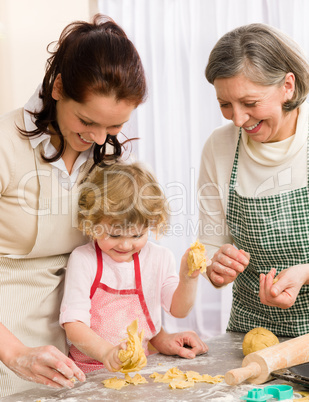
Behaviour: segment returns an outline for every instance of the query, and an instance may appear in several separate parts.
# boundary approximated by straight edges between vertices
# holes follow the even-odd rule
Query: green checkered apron
[[[235,189],[237,178],[239,147],[241,135],[241,129],[230,179],[227,213],[227,223],[235,244],[239,248],[249,252],[251,256],[249,266],[238,276],[233,285],[233,300],[230,318],[227,329],[229,331],[235,331],[246,332],[255,327],[263,327],[269,329],[277,335],[294,337],[309,333],[309,286],[305,285],[301,289],[294,305],[288,309],[266,306],[261,303],[259,297],[259,277],[261,273],[267,274],[272,267],[276,268],[277,273],[294,265],[309,263],[309,200],[308,196],[309,182],[309,147],[307,142],[307,186],[292,191],[271,196],[254,198],[240,196]]]

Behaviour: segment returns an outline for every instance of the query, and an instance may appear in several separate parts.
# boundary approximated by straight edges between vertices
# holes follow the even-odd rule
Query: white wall
[[[58,39],[63,28],[69,23],[75,20],[84,20],[89,21],[91,16],[95,11],[95,1],[89,0],[0,0],[0,115],[13,109],[23,106],[41,81],[44,74],[45,65],[48,55],[46,48],[49,43]]]

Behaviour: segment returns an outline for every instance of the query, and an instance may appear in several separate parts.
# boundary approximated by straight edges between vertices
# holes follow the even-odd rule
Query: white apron
[[[27,346],[34,347],[45,345],[54,345],[64,353],[68,353],[64,330],[60,326],[58,321],[63,289],[63,280],[69,254],[75,247],[85,244],[87,240],[76,227],[78,190],[78,184],[88,171],[92,163],[92,159],[81,167],[77,182],[70,190],[62,188],[51,165],[47,163],[42,164],[40,154],[42,147],[38,147],[34,150],[40,188],[36,243],[28,255],[0,257],[0,321],[18,338]],[[22,380],[0,362],[0,397],[23,391],[35,387],[35,383]]]

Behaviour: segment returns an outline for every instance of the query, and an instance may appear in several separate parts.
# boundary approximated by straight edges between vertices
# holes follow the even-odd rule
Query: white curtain
[[[197,231],[198,211],[196,200],[196,183],[198,176],[201,149],[207,138],[215,127],[227,123],[221,115],[216,99],[214,89],[205,79],[204,72],[211,49],[223,34],[237,26],[255,22],[262,22],[275,26],[291,36],[309,53],[309,0],[98,0],[98,11],[110,16],[123,28],[138,50],[142,59],[148,80],[149,94],[147,102],[138,108],[124,130],[129,137],[139,137],[132,148],[136,158],[149,164],[154,170],[169,200],[173,213],[170,224],[170,229],[166,236],[159,240],[161,244],[168,247],[174,252],[178,266],[182,255],[198,235]],[[196,304],[186,319],[175,319],[163,313],[164,328],[169,332],[194,329],[203,339],[225,332],[231,304],[231,286],[216,291],[204,278],[200,277]]]

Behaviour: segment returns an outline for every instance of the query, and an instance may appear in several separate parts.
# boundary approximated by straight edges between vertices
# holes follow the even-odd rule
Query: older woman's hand
[[[234,281],[239,274],[248,266],[250,258],[250,254],[242,250],[236,249],[233,245],[229,244],[225,244],[215,253],[212,259],[212,264],[207,267],[207,275],[208,277],[214,285],[219,287],[227,284]]]
[[[261,302],[266,305],[274,307],[278,307],[283,309],[287,309],[292,306],[293,306],[301,288],[304,284],[308,284],[309,278],[309,267],[308,263],[303,265],[299,265],[293,266],[280,272],[276,278],[275,283],[274,280],[276,271],[273,267],[267,275],[263,274],[260,275],[260,287],[259,294]]]
[[[178,355],[181,357],[191,359],[198,355],[206,353],[208,351],[208,347],[199,337],[194,331],[187,331],[179,333],[170,334],[166,333],[161,327],[161,330],[155,337],[150,340],[150,342],[155,349],[159,352],[166,355]]]

